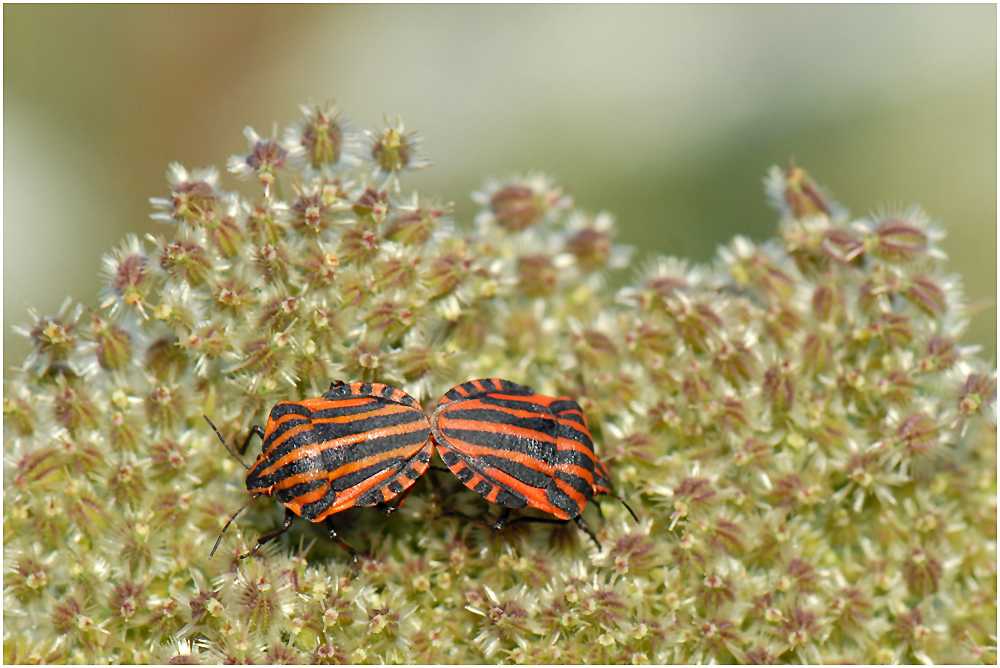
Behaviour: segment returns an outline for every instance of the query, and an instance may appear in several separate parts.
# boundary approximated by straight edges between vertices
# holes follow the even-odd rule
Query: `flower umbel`
[[[403,188],[406,172],[425,166],[419,137],[397,120],[363,137],[332,103],[302,107],[302,119],[272,140],[247,129],[248,153],[230,159],[230,172],[254,179],[248,196],[229,191],[218,171],[170,165],[166,195],[151,200],[163,234],[128,238],[104,257],[101,308],[89,311],[69,300],[52,316],[30,311],[31,354],[4,381],[4,658],[6,662],[148,663],[181,662],[437,663],[996,662],[996,370],[959,342],[966,321],[959,282],[945,273],[940,228],[918,210],[884,211],[853,220],[799,166],[771,170],[766,187],[781,216],[776,239],[762,244],[737,237],[707,266],[662,256],[644,260],[635,275],[612,276],[629,265],[632,250],[617,243],[612,216],[582,212],[553,180],[540,174],[488,181],[473,197],[481,208],[473,225],[452,219],[452,205]],[[301,521],[250,559],[237,558],[281,520],[277,504],[265,497],[247,506],[208,559],[221,527],[246,498],[241,469],[200,417],[209,414],[229,443],[240,444],[277,402],[321,396],[334,380],[383,383],[401,388],[431,409],[448,388],[479,377],[499,377],[578,400],[615,487],[642,519],[637,527],[615,500],[585,513],[604,550],[575,539],[576,528],[514,521],[501,533],[489,530],[497,511],[446,471],[427,470],[404,506],[390,516],[362,507],[332,516],[338,533],[361,553],[359,578],[325,527]]]

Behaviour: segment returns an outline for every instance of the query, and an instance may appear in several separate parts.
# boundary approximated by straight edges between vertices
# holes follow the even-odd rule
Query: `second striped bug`
[[[255,434],[262,439],[262,451],[251,466],[241,462],[248,470],[246,484],[252,498],[232,515],[221,531],[210,555],[214,555],[228,527],[249,503],[261,495],[273,497],[286,508],[282,526],[259,537],[254,547],[240,558],[254,554],[265,544],[288,530],[297,516],[312,522],[324,522],[331,538],[352,556],[357,574],[357,552],[339,537],[331,519],[334,514],[352,507],[377,506],[403,495],[390,511],[398,507],[412,486],[428,467],[433,450],[429,423],[420,404],[402,390],[378,383],[347,383],[335,381],[323,396],[296,402],[281,401],[271,409],[265,428],[254,426],[238,451],[242,457]],[[225,440],[206,415],[206,420],[226,446]]]
[[[584,414],[578,403],[567,397],[552,397],[536,393],[533,389],[507,380],[492,378],[469,381],[450,389],[440,401],[429,421],[438,452],[445,464],[465,486],[502,507],[501,516],[490,526],[497,530],[516,522],[564,523],[572,520],[601,548],[599,541],[582,516],[586,503],[596,495],[614,495],[608,470],[596,455]],[[512,508],[532,507],[554,516],[550,518],[522,517],[510,520]],[[618,498],[637,523],[639,519],[625,501]]]

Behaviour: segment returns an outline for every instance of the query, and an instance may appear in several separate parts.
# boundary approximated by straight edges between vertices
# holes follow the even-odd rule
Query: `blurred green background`
[[[263,135],[298,119],[298,103],[335,98],[348,116],[369,129],[387,112],[422,132],[433,166],[403,184],[456,203],[457,221],[468,226],[475,210],[467,195],[487,176],[539,169],[551,174],[589,211],[611,210],[620,224],[620,240],[640,247],[637,262],[653,251],[709,261],[717,245],[740,233],[760,241],[773,235],[777,216],[765,203],[761,181],[770,164],[786,165],[790,155],[857,216],[880,207],[918,203],[946,226],[950,267],[962,276],[974,314],[965,342],[980,344],[987,358],[996,356],[997,212],[997,6],[991,5],[574,6],[344,5],[78,6],[4,5],[4,199],[3,258],[4,352],[6,366],[18,365],[29,347],[10,327],[26,322],[25,302],[51,314],[67,295],[96,306],[101,257],[128,232],[153,233],[148,197],[168,195],[164,172],[172,160],[191,168],[214,164],[224,170],[226,157],[245,149],[242,127],[252,125]]]

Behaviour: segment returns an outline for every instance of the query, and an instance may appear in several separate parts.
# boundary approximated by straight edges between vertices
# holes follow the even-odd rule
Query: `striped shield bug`
[[[252,465],[242,464],[248,469],[246,484],[252,498],[232,516],[222,529],[210,555],[214,555],[226,530],[244,508],[261,495],[273,497],[286,508],[282,526],[259,537],[254,548],[239,557],[245,558],[257,552],[261,546],[289,530],[296,515],[311,522],[324,522],[331,538],[352,556],[357,573],[357,552],[339,538],[331,519],[333,515],[349,508],[381,505],[402,494],[395,506],[386,507],[387,513],[398,508],[414,483],[427,469],[433,450],[429,424],[420,404],[401,390],[379,383],[346,383],[336,380],[323,396],[296,402],[280,402],[271,409],[265,428],[254,425],[238,453],[243,456],[255,434],[262,439],[262,451]],[[225,441],[206,415],[207,421],[226,446]]]
[[[572,520],[601,548],[599,541],[581,516],[587,502],[596,495],[614,495],[607,469],[595,454],[592,439],[582,410],[578,403],[567,397],[554,398],[536,393],[533,389],[505,380],[492,378],[475,380],[454,387],[441,399],[429,421],[438,452],[445,464],[465,486],[504,508],[492,528],[498,530],[514,522],[564,523]],[[510,521],[511,508],[532,507],[555,516],[551,518],[521,517]],[[622,498],[618,498],[638,523],[636,515]]]

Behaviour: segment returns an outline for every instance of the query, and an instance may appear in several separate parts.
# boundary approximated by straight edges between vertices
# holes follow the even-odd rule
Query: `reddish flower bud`
[[[963,416],[968,416],[980,412],[983,408],[996,402],[997,394],[997,383],[995,375],[978,373],[972,373],[966,378],[959,396],[958,408]]]
[[[710,612],[727,602],[731,602],[735,600],[735,594],[733,584],[730,579],[726,579],[714,574],[710,574],[703,579],[697,595],[703,611]],[[717,632],[717,627],[711,631]]]
[[[404,123],[398,117],[395,126],[386,125],[380,133],[366,132],[371,143],[370,155],[382,175],[396,174],[405,169],[417,170],[430,164],[419,151],[422,140],[417,132],[405,133]]]
[[[909,590],[914,594],[922,596],[927,596],[938,590],[940,580],[944,570],[940,561],[920,547],[916,547],[910,553],[903,565],[903,570]]]
[[[932,317],[940,317],[947,311],[948,305],[945,291],[930,278],[923,276],[916,276],[910,280],[909,286],[903,293],[912,303]]]
[[[526,229],[540,220],[544,211],[542,204],[536,201],[535,193],[527,186],[511,185],[497,191],[490,199],[490,209],[499,224],[507,230],[514,231]]]
[[[360,135],[353,123],[343,118],[332,101],[320,106],[301,105],[300,109],[304,118],[298,123],[286,129],[283,145],[298,156],[304,154],[306,163],[314,170],[329,169],[336,171],[353,166],[357,159],[356,153],[360,150]]]
[[[896,436],[900,445],[912,454],[917,455],[926,453],[937,447],[940,437],[938,433],[939,425],[929,416],[923,413],[917,413],[904,420],[896,430]]]
[[[805,336],[802,351],[802,362],[804,368],[820,374],[832,367],[834,356],[833,338],[821,332],[811,332]]]
[[[66,428],[72,434],[81,428],[92,429],[98,425],[98,411],[91,399],[78,388],[71,387],[65,383],[61,392],[54,397],[53,408],[53,414],[57,422]]]
[[[758,371],[759,361],[756,355],[741,341],[730,342],[726,341],[721,345],[713,363],[715,369],[734,386],[738,387],[756,375]]]
[[[874,336],[880,338],[888,348],[905,348],[913,338],[913,332],[910,323],[910,319],[901,314],[887,313],[882,316],[879,322],[872,325],[871,330]]]
[[[551,292],[556,288],[558,277],[558,272],[549,254],[540,253],[521,256],[518,260],[518,285],[524,293],[530,296],[540,296]]]
[[[353,204],[352,209],[358,216],[367,216],[372,215],[376,212],[387,214],[392,208],[389,201],[389,193],[386,191],[377,191],[369,187]]]
[[[355,263],[359,265],[367,265],[378,255],[379,241],[376,228],[374,224],[359,223],[346,230],[342,236],[338,253],[339,261],[344,264]]]
[[[945,370],[950,368],[962,357],[954,339],[949,338],[934,334],[929,340],[926,347],[928,358],[921,359],[921,371],[940,370]]]
[[[248,127],[243,131],[250,149],[248,154],[232,156],[229,161],[229,170],[240,177],[247,177],[252,174],[256,175],[265,189],[265,193],[269,193],[270,186],[275,182],[277,172],[285,166],[289,153],[273,139],[262,139],[252,128]]]
[[[378,264],[374,272],[377,289],[392,289],[407,288],[415,284],[419,278],[418,274],[420,258],[411,256],[401,256],[387,258]]]
[[[566,250],[574,255],[585,271],[592,271],[605,266],[611,253],[612,241],[609,233],[592,227],[584,227],[566,241]]]
[[[265,376],[269,375],[283,364],[289,349],[275,341],[275,337],[250,340],[243,348],[243,359],[238,368],[244,368],[249,371]]]
[[[784,344],[802,328],[802,318],[797,310],[786,304],[770,306],[764,316],[764,321],[767,332],[777,343]]]
[[[887,219],[878,223],[874,231],[874,236],[865,242],[869,251],[881,258],[891,262],[909,262],[921,257],[928,251],[928,237],[925,231],[908,221],[893,219]]]
[[[851,231],[841,228],[835,228],[824,231],[821,247],[825,254],[831,259],[840,264],[852,264],[856,266],[861,266],[863,250],[863,244]]]
[[[170,205],[170,216],[174,221],[192,223],[204,223],[214,215],[214,210],[219,199],[219,195],[215,188],[215,183],[201,180],[189,181],[185,180],[176,184],[171,192]]]
[[[384,238],[399,242],[406,246],[415,245],[421,245],[427,242],[439,224],[440,218],[446,213],[441,209],[426,209],[418,208],[413,210],[398,209],[394,210],[395,215],[390,219],[383,233]]]
[[[130,334],[122,328],[98,317],[94,316],[92,323],[92,329],[96,346],[97,361],[102,368],[115,371],[122,370],[132,357],[132,344]]]
[[[560,213],[571,205],[571,199],[563,194],[561,189],[554,186],[551,180],[541,175],[534,175],[526,177],[514,177],[503,182],[488,181],[483,190],[474,193],[473,199],[487,208],[476,218],[479,224],[494,224],[509,232],[517,232],[545,221],[554,220]]]
[[[683,302],[670,312],[674,320],[679,335],[698,352],[703,352],[709,350],[709,342],[717,337],[720,330],[724,329],[724,323],[711,306],[705,303],[691,304],[687,302]]]
[[[249,285],[245,282],[235,277],[230,277],[222,281],[216,286],[215,297],[217,304],[222,307],[230,309],[234,311],[240,311],[246,305],[252,296]]]
[[[783,199],[789,213],[795,218],[801,218],[820,214],[829,215],[831,211],[827,198],[822,191],[808,175],[804,170],[798,167],[791,161],[788,170],[783,173],[784,186]]]
[[[336,255],[325,251],[321,246],[310,246],[306,251],[300,267],[305,279],[311,284],[322,286],[332,286],[336,280],[336,269],[339,265],[339,261]]]
[[[246,227],[252,240],[260,245],[274,244],[283,239],[286,233],[285,225],[279,221],[273,210],[266,206],[255,205],[250,211],[246,221]]]
[[[686,291],[690,289],[690,285],[683,277],[654,275],[649,277],[645,283],[646,292],[650,293],[645,301],[644,308],[648,308],[653,305],[653,298],[657,298],[660,300],[666,300],[672,297],[678,292]]]
[[[467,256],[468,250],[463,242],[457,242],[432,261],[430,269],[426,277],[431,298],[441,297],[450,293],[455,290],[465,277],[472,265],[472,259]]]
[[[592,329],[587,329],[581,334],[573,335],[574,349],[579,359],[586,365],[596,369],[604,367],[617,358],[618,352],[614,341],[606,334],[600,331]]]
[[[839,286],[835,287],[829,285],[821,284],[816,287],[812,297],[812,307],[814,315],[820,320],[828,322],[838,322],[842,316],[845,306],[845,299],[843,291]]]
[[[321,189],[317,189],[310,193],[301,193],[290,209],[292,216],[292,226],[301,232],[317,233],[329,227],[332,221],[333,208],[327,200]]]
[[[713,519],[705,536],[706,541],[724,553],[734,557],[745,550],[743,539],[744,530],[736,523],[720,516]]]
[[[263,277],[271,281],[288,281],[291,269],[290,253],[283,244],[266,244],[257,250],[254,256],[254,262]]]
[[[161,428],[170,427],[177,424],[184,417],[184,394],[178,388],[165,385],[159,385],[145,399],[145,406],[147,415],[152,422]]]
[[[207,256],[204,248],[196,244],[179,242],[165,244],[162,249],[161,266],[170,276],[179,282],[184,282],[194,285],[200,285],[206,281],[213,269],[212,263]]]

